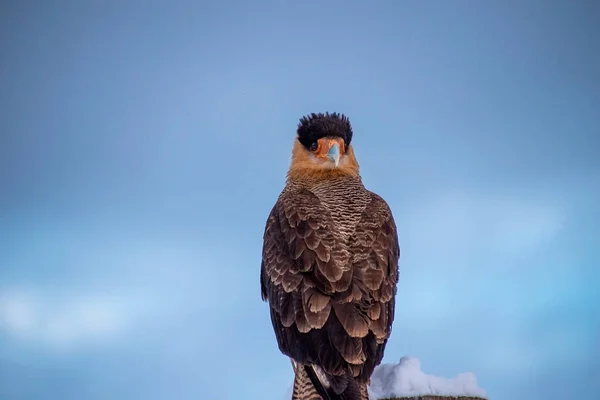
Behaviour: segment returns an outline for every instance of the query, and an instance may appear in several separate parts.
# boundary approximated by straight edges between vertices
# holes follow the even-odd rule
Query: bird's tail
[[[302,365],[294,365],[294,369],[295,375],[292,396],[292,400],[323,400],[323,397],[319,393],[313,384],[309,376],[306,371]]]
[[[297,364],[293,362],[295,375],[293,390],[292,395],[292,400],[369,400],[367,389],[367,385],[358,382],[350,375],[339,377],[326,376],[319,368],[314,366]]]

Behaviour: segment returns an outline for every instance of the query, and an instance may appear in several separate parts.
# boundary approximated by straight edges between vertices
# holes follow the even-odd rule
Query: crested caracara
[[[292,400],[368,400],[367,387],[375,367],[381,362],[394,318],[394,306],[400,253],[395,222],[388,205],[380,196],[364,188],[352,144],[353,131],[348,118],[338,113],[312,114],[302,118],[298,126],[286,183],[268,217],[264,233],[260,281],[262,299],[268,301],[272,324],[280,351],[291,359],[295,374]]]

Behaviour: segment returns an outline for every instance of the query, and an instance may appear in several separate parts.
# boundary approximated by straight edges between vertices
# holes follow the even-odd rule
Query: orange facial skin
[[[318,139],[317,143],[318,145],[317,150],[313,152],[316,157],[325,161],[329,161],[328,153],[331,148],[334,144],[338,144],[340,151],[340,160],[343,156],[345,151],[345,146],[343,138],[330,138],[326,137]]]
[[[359,165],[354,153],[352,145],[345,149],[343,138],[334,137],[327,137],[317,140],[317,149],[311,150],[307,149],[296,139],[292,151],[292,158],[289,170],[287,175],[288,179],[299,180],[318,180],[329,179],[341,176],[359,176]],[[328,158],[328,153],[334,143],[339,144],[340,158],[338,167]]]

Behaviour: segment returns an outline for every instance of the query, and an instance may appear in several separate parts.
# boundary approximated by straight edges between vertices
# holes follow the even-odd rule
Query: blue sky
[[[293,378],[289,362],[277,349],[266,306],[260,299],[259,272],[264,221],[283,186],[298,118],[310,112],[339,111],[349,116],[355,129],[354,144],[365,184],[388,200],[396,218],[402,250],[395,325],[384,362],[396,362],[404,355],[418,356],[426,373],[448,376],[471,370],[494,400],[578,398],[600,390],[600,299],[596,291],[600,284],[600,8],[597,2],[587,1],[322,2],[214,2],[4,1],[0,6],[0,344],[0,399],[231,399],[240,397],[282,400]]]

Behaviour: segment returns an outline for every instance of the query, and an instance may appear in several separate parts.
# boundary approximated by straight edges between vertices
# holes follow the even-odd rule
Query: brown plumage
[[[337,114],[313,114],[300,120],[287,182],[268,218],[265,229],[261,270],[261,297],[269,302],[272,323],[280,350],[293,360],[295,375],[293,400],[323,399],[368,400],[367,387],[374,368],[381,362],[394,317],[394,305],[400,253],[395,223],[390,209],[383,199],[363,186],[352,144],[352,129],[347,117]]]

